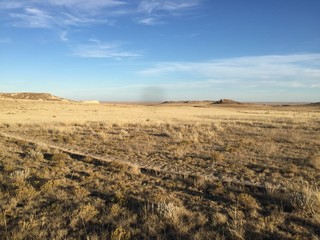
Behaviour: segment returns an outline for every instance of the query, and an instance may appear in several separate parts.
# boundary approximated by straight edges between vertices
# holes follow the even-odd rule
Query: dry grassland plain
[[[236,104],[213,104],[209,102],[144,105],[132,104],[88,104],[69,102],[1,99],[0,105],[0,239],[225,239],[320,239],[320,106],[272,106]]]

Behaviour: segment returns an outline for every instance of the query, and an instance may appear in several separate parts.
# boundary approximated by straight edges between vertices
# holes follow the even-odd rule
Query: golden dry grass
[[[67,102],[47,102],[16,100],[0,100],[0,213],[0,235],[4,239],[304,239],[318,239],[320,234],[320,176],[318,165],[320,142],[320,107],[292,106],[288,107],[243,105],[211,105],[207,103],[150,105],[108,104],[92,105]]]

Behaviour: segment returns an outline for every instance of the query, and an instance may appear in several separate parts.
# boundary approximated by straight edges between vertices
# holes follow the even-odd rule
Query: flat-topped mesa
[[[184,101],[165,101],[160,104],[204,104],[211,103],[214,101],[208,100],[188,100]]]
[[[242,104],[239,102],[235,101],[231,99],[221,99],[219,100],[214,102],[213,104]]]
[[[0,93],[0,98],[19,100],[29,100],[48,101],[69,101],[69,100],[55,96],[51,94],[47,93],[36,93],[26,92],[22,92],[20,93]]]

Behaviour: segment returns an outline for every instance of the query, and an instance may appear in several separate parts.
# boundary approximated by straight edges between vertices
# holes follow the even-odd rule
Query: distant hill
[[[231,99],[221,99],[212,103],[215,104],[242,104],[239,102],[235,101]]]
[[[69,100],[55,96],[51,94],[47,93],[35,93],[23,92],[21,93],[0,93],[0,98],[11,99],[19,99],[30,100],[49,101],[69,101]]]
[[[320,102],[315,102],[317,103],[311,103],[307,105],[314,106],[320,106]]]
[[[235,101],[231,99],[221,99],[217,101],[206,100],[202,101],[166,101],[161,103],[163,104],[180,105],[194,105],[209,106],[213,104],[223,104],[227,105],[228,104],[232,105],[236,104],[238,105],[242,104],[242,103]]]

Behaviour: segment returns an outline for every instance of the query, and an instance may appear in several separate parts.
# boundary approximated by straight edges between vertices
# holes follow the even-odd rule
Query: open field
[[[89,104],[69,102],[0,99],[0,233],[1,239],[320,239],[320,106],[272,106],[237,104],[216,105],[205,102],[159,104],[155,105],[115,104]]]

